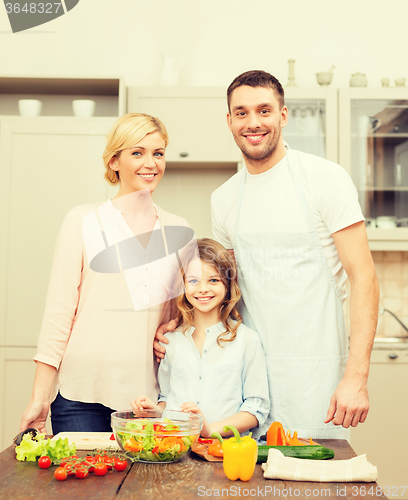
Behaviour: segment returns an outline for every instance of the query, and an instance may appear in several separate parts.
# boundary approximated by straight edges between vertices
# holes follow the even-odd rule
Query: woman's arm
[[[48,365],[41,362],[37,362],[32,395],[30,402],[22,417],[20,427],[20,431],[24,430],[29,427],[33,427],[37,429],[42,433],[46,432],[45,425],[50,406],[50,396],[54,383],[57,370],[54,366]]]

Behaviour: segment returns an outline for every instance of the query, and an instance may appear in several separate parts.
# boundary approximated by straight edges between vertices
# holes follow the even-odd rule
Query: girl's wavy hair
[[[193,260],[198,258],[202,261],[214,267],[218,271],[220,278],[226,289],[226,293],[220,308],[220,318],[225,330],[217,338],[218,345],[222,347],[221,342],[226,342],[233,341],[236,337],[238,328],[242,322],[242,318],[236,307],[237,303],[241,297],[241,293],[237,283],[236,268],[234,260],[226,249],[219,243],[214,240],[207,238],[203,238],[189,245],[181,255],[182,272],[184,283],[186,282],[185,272],[189,263]],[[177,298],[177,304],[178,311],[177,322],[177,327],[182,326],[183,334],[193,324],[194,318],[194,307],[188,302],[185,293]]]

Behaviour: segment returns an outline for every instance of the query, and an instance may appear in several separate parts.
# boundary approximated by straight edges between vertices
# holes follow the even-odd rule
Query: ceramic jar
[[[360,73],[356,73],[351,75],[350,84],[351,87],[366,87],[367,85],[367,80],[365,76],[365,74]]]

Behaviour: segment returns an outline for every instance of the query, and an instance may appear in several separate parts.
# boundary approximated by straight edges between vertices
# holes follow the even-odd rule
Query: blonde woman
[[[193,249],[184,266],[185,293],[178,298],[178,326],[176,330],[167,334],[166,354],[160,363],[158,377],[160,392],[157,405],[146,395],[140,396],[130,404],[135,409],[152,408],[179,410],[201,414],[204,418],[201,435],[208,438],[214,431],[226,436],[224,426],[233,424],[241,433],[251,429],[257,438],[266,430],[264,426],[269,412],[269,398],[265,358],[261,342],[257,333],[244,325],[236,307],[241,294],[236,281],[234,263],[228,251],[219,243],[210,239],[197,240],[198,254]]]
[[[171,318],[170,299],[179,294],[173,273],[178,266],[176,255],[168,252],[163,240],[165,227],[189,228],[185,220],[166,212],[154,204],[151,196],[165,172],[165,151],[168,141],[167,131],[159,119],[143,114],[127,114],[116,122],[107,136],[107,145],[103,155],[106,179],[111,185],[119,184],[119,190],[115,199],[75,207],[65,217],[57,241],[46,305],[36,356],[36,373],[31,400],[21,420],[21,428],[34,427],[45,433],[45,422],[50,409],[53,434],[63,431],[110,431],[110,414],[115,410],[127,408],[135,390],[155,398],[158,392],[152,346],[158,324]]]

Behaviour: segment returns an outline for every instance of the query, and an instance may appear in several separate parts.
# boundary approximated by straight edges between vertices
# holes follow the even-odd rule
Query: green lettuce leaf
[[[39,434],[33,438],[30,434],[25,434],[20,445],[15,448],[17,461],[36,461],[39,456],[49,456],[53,462],[62,458],[75,454],[76,448],[74,444],[70,445],[67,438],[63,439],[59,438],[56,440],[45,439],[45,434]]]

